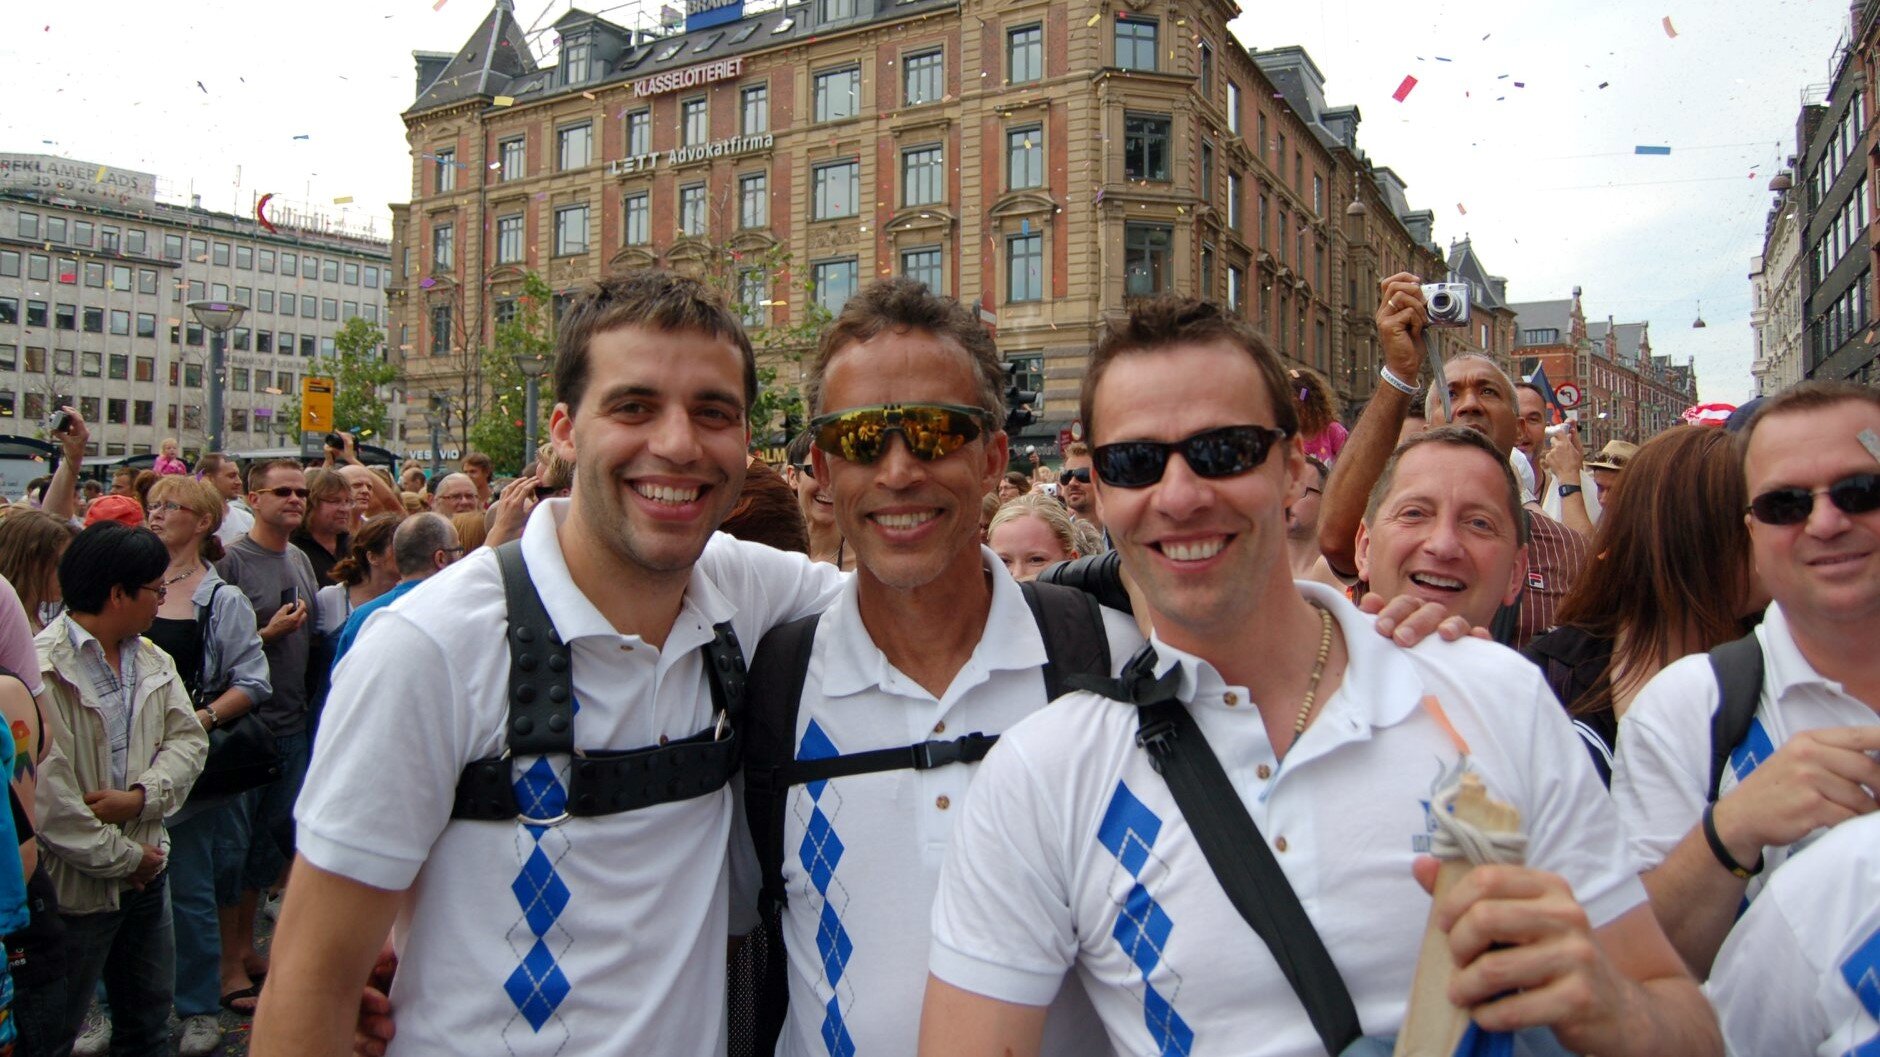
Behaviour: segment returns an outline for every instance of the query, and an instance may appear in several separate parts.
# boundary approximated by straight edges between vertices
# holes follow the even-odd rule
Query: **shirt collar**
[[[982,568],[991,586],[992,599],[983,633],[964,669],[977,668],[982,675],[993,671],[1039,669],[1044,657],[1044,641],[1020,586],[994,552],[981,545]],[[822,696],[837,697],[872,691],[889,683],[890,662],[869,635],[859,613],[859,576],[851,576],[820,622],[819,636],[826,641],[821,687]]]
[[[570,499],[551,499],[538,504],[526,524],[522,538],[522,548],[529,575],[557,632],[567,644],[581,637],[603,637],[616,642],[621,635],[573,581],[560,546],[558,531],[572,510]],[[698,562],[690,570],[690,577],[680,609],[667,640],[667,653],[673,648],[699,645],[712,638],[711,626],[731,619],[736,614],[736,607],[706,575]]]
[[[1790,625],[1779,603],[1771,601],[1756,632],[1763,646],[1766,665],[1765,685],[1774,701],[1790,690],[1805,686],[1825,686],[1841,693],[1841,684],[1827,678],[1814,669],[1794,640]]]
[[[1337,689],[1314,724],[1334,721],[1353,734],[1397,724],[1417,708],[1422,696],[1422,680],[1402,649],[1375,631],[1375,619],[1357,609],[1338,591],[1324,584],[1296,580],[1301,596],[1332,613],[1346,646],[1347,664]],[[1161,678],[1175,665],[1181,665],[1179,697],[1186,704],[1218,698],[1229,685],[1209,660],[1168,645],[1155,633],[1150,636],[1157,655],[1156,675]]]

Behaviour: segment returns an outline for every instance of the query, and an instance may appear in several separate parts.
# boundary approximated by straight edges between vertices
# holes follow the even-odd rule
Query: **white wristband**
[[[1386,365],[1380,368],[1380,377],[1387,383],[1406,395],[1413,395],[1417,392],[1415,386],[1400,379]]]

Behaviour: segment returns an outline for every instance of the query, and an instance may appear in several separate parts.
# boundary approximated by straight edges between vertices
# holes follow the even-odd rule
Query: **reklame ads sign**
[[[743,0],[688,0],[685,26],[687,33],[740,20],[743,12]]]
[[[744,61],[742,57],[733,57],[651,75],[631,83],[636,96],[647,97],[707,84],[742,75]]]

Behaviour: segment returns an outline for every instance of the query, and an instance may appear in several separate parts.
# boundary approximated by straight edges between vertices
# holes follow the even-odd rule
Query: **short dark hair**
[[[284,468],[304,472],[304,468],[298,460],[290,459],[273,459],[259,461],[250,466],[246,480],[246,490],[251,493],[260,492],[260,482],[264,481],[269,473],[276,468]]]
[[[660,269],[644,268],[605,278],[583,289],[560,322],[556,342],[554,374],[557,401],[566,405],[571,416],[580,404],[590,377],[589,346],[594,335],[631,325],[667,332],[694,331],[725,339],[739,350],[743,363],[743,382],[746,411],[757,397],[757,378],[753,347],[740,322],[719,297],[700,281]]]
[[[1516,528],[1518,545],[1526,546],[1530,538],[1529,520],[1522,499],[1522,492],[1507,458],[1498,451],[1487,436],[1470,427],[1442,426],[1413,435],[1398,446],[1389,458],[1369,496],[1362,520],[1367,525],[1372,524],[1383,501],[1393,486],[1402,457],[1419,447],[1432,444],[1475,449],[1485,454],[1499,468],[1506,487],[1506,495]]]
[[[1304,460],[1317,473],[1322,487],[1329,477],[1329,469],[1323,461],[1311,455],[1307,455]]]
[[[804,430],[791,438],[786,446],[785,453],[787,464],[792,467],[802,466],[810,457],[810,452],[813,442],[813,436],[810,431]]]
[[[460,464],[464,468],[476,467],[487,472],[493,473],[493,460],[489,455],[481,452],[471,452],[463,457]]]
[[[108,603],[113,587],[131,594],[163,575],[169,564],[168,552],[161,539],[147,529],[130,527],[114,521],[102,520],[84,529],[72,541],[60,561],[58,574],[66,608],[74,613],[93,614],[101,612]]]
[[[1153,352],[1174,345],[1224,341],[1247,351],[1264,383],[1276,426],[1291,436],[1299,431],[1298,405],[1290,396],[1287,374],[1264,334],[1244,319],[1225,313],[1215,304],[1190,298],[1166,295],[1134,302],[1126,318],[1109,321],[1101,331],[1082,381],[1079,411],[1086,437],[1095,437],[1096,428],[1093,412],[1095,392],[1109,366],[1122,355]]]
[[[225,454],[218,452],[208,452],[199,457],[195,470],[196,476],[201,477],[210,477],[218,473],[224,463],[231,461]]]
[[[994,429],[1004,428],[1006,373],[992,337],[974,313],[956,300],[932,292],[924,283],[901,276],[874,281],[848,300],[831,328],[824,334],[804,389],[811,414],[821,414],[824,382],[831,360],[850,345],[867,341],[886,331],[906,332],[918,330],[958,344],[971,359],[979,376],[979,405],[991,416]]]
[[[1841,381],[1809,380],[1798,384],[1774,397],[1765,399],[1758,407],[1748,423],[1735,437],[1739,459],[1747,455],[1752,437],[1762,422],[1775,415],[1822,410],[1846,402],[1865,403],[1880,410],[1880,389]]]

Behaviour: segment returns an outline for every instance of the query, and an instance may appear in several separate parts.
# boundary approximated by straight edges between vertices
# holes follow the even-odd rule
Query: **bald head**
[[[399,524],[393,537],[393,553],[401,578],[407,580],[420,580],[432,575],[455,560],[459,537],[449,520],[435,513],[422,513],[408,517]]]
[[[433,508],[439,513],[450,515],[476,511],[479,506],[478,490],[474,481],[466,474],[454,471],[440,481],[436,490]]]

